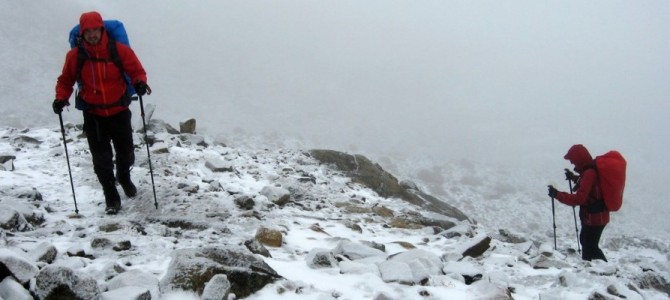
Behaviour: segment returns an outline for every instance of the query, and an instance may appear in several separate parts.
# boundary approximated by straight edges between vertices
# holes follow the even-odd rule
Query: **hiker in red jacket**
[[[566,169],[566,178],[573,181],[575,193],[560,192],[552,186],[549,186],[549,196],[558,200],[567,205],[580,207],[579,213],[582,226],[579,239],[582,246],[582,259],[590,261],[593,259],[600,259],[607,261],[606,257],[598,245],[603,231],[610,219],[609,212],[606,207],[601,194],[596,171],[593,166],[595,162],[588,150],[582,144],[578,144],[572,146],[564,157],[574,165],[574,170],[579,174],[578,176]]]
[[[123,73],[128,74],[137,93],[141,96],[151,91],[146,83],[147,79],[144,68],[131,48],[119,42],[114,43],[123,71],[112,61],[111,48],[108,44],[109,38],[101,15],[97,12],[88,12],[81,15],[79,32],[82,38],[81,46],[72,48],[67,54],[62,72],[58,78],[55,90],[56,94],[52,107],[56,114],[60,114],[65,106],[69,106],[68,100],[73,92],[73,84],[80,82],[80,90],[76,96],[77,108],[83,109],[84,127],[92,157],[94,170],[103,189],[106,203],[106,214],[116,214],[121,208],[120,197],[116,187],[117,178],[127,197],[135,197],[137,190],[130,177],[130,169],[135,160],[131,121],[131,113],[128,107],[131,101]],[[116,176],[115,180],[113,154],[116,153]]]

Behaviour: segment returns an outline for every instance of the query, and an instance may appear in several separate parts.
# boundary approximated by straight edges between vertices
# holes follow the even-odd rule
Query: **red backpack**
[[[595,158],[595,164],[602,196],[608,211],[617,211],[621,208],[623,200],[623,195],[626,177],[626,161],[618,151],[613,150]]]

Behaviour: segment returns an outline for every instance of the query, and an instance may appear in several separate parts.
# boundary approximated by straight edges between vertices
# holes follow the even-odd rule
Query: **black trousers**
[[[606,226],[591,226],[582,224],[582,227],[580,233],[580,242],[582,246],[582,259],[590,261],[594,259],[600,259],[607,262],[607,260],[604,254],[598,245],[603,231]]]
[[[129,175],[129,171],[135,160],[133,139],[131,121],[131,114],[130,110],[125,110],[117,114],[109,117],[103,117],[84,112],[84,131],[87,137],[88,142],[92,157],[94,171],[103,187],[109,187],[115,185],[114,167],[114,152],[116,153],[116,162],[117,176]]]

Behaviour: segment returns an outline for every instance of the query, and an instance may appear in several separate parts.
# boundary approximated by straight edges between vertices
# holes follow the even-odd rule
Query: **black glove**
[[[134,84],[134,88],[137,94],[137,95],[142,96],[146,94],[149,95],[151,94],[151,90],[149,86],[143,81],[138,81],[138,82]]]
[[[55,99],[53,103],[52,102],[52,107],[55,114],[60,114],[65,106],[69,106],[70,105],[68,101],[67,100]]]
[[[580,176],[575,175],[573,172],[568,169],[565,169],[565,172],[566,180],[569,180],[573,182],[576,182],[579,177]]]
[[[551,185],[549,185],[548,188],[548,194],[551,198],[555,198],[558,193],[558,190]]]

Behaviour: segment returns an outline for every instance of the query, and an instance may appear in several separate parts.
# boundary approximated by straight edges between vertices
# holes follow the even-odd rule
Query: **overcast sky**
[[[670,162],[666,154],[670,140],[666,130],[670,91],[670,1],[206,1],[1,1],[0,15],[3,70],[0,74],[0,89],[6,113],[0,124],[15,126],[58,125],[50,107],[55,82],[68,49],[67,34],[83,11],[99,10],[105,19],[121,19],[126,25],[132,45],[148,72],[149,82],[155,93],[144,100],[158,106],[155,116],[176,125],[180,120],[195,117],[202,132],[225,137],[234,133],[299,138],[308,145],[362,153],[400,153],[443,160],[466,158],[473,160],[539,164],[549,161],[563,165],[562,156],[573,143],[584,143],[594,154],[618,148],[638,172],[651,168],[667,178]],[[68,121],[81,120],[80,113],[72,110],[64,115]]]

